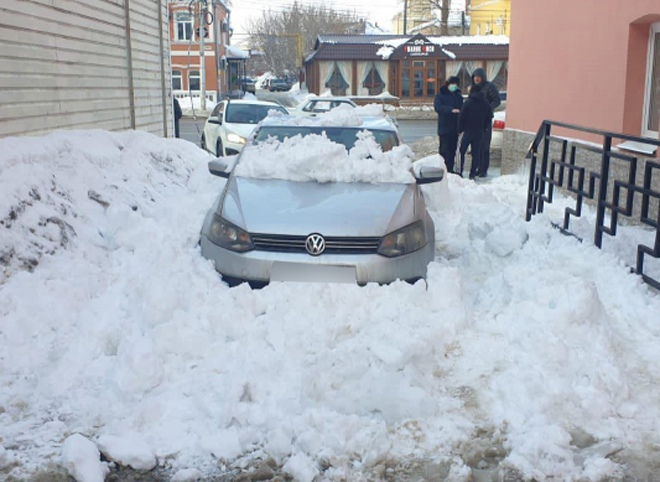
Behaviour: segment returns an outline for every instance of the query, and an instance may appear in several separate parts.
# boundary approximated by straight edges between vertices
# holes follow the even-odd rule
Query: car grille
[[[380,237],[325,237],[326,248],[323,254],[372,254],[377,253],[381,239]],[[305,246],[307,236],[271,235],[267,234],[250,234],[252,240],[256,249],[264,251],[296,253],[307,253]]]

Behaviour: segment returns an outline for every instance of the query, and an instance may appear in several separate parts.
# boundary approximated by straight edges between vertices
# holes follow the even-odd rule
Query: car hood
[[[245,138],[247,138],[257,126],[257,124],[232,123],[226,123],[225,127],[228,132],[232,132],[237,134]]]
[[[231,177],[217,211],[227,220],[251,233],[260,233],[294,235],[306,235],[317,232],[326,236],[351,236],[360,237],[381,236],[406,225],[420,218],[419,192],[414,184],[325,183]]]

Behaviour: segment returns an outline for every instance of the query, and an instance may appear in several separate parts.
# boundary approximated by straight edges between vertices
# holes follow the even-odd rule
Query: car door
[[[205,125],[205,129],[204,133],[206,141],[206,149],[218,156],[222,154],[217,152],[218,140],[222,138],[220,132],[222,128],[224,112],[225,102],[223,101],[218,103],[211,113]]]

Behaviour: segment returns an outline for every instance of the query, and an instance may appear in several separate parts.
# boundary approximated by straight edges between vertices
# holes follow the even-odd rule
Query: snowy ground
[[[79,481],[96,482],[121,465],[144,471],[157,467],[159,476],[181,481],[259,473],[265,480],[282,475],[302,482],[352,480],[556,480],[569,481],[654,480],[660,458],[660,380],[658,359],[660,296],[629,271],[631,241],[650,236],[638,229],[625,230],[603,251],[553,230],[549,223],[562,217],[558,204],[526,224],[524,217],[526,178],[507,175],[478,184],[451,175],[447,183],[426,188],[437,231],[437,259],[429,267],[428,285],[353,286],[320,284],[275,284],[253,292],[244,285],[230,290],[201,256],[197,244],[202,218],[223,183],[206,172],[207,155],[189,142],[134,132],[59,132],[42,137],[0,139],[0,480],[21,480],[40,472],[45,481],[67,472]],[[576,226],[588,234],[591,213]]]

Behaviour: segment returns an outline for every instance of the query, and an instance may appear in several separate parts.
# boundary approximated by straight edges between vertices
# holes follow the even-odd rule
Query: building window
[[[199,71],[190,71],[188,75],[189,89],[189,90],[194,91],[199,91],[201,87],[200,82],[200,76]]]
[[[650,137],[658,138],[660,131],[660,22],[652,25],[650,33],[650,37],[648,57],[646,87],[645,92],[644,115],[643,135]]]
[[[402,79],[401,96],[406,98],[411,96],[410,73],[410,67],[404,67],[402,70]],[[404,64],[405,65],[405,61]]]
[[[469,86],[472,84],[472,80],[471,75],[465,65],[463,65],[457,75],[459,79],[460,83],[459,84],[461,88],[463,93],[467,94]]]
[[[499,91],[507,91],[508,69],[508,64],[505,62],[499,71],[494,79],[492,79],[492,83],[497,87]]]
[[[192,15],[188,12],[175,12],[176,34],[176,41],[188,41],[192,38],[193,26],[193,19]]]
[[[333,69],[330,79],[326,82],[325,87],[330,88],[332,95],[339,96],[346,95],[346,89],[350,86],[346,81],[342,75],[338,65],[335,62]]]
[[[177,70],[173,70],[172,73],[172,89],[175,90],[183,90],[182,79],[182,75],[181,71]]]
[[[384,83],[374,63],[372,63],[372,66],[363,83],[363,87],[367,88],[369,95],[378,95],[382,93],[384,87]]]

